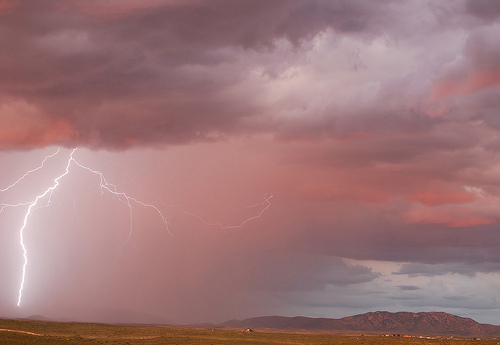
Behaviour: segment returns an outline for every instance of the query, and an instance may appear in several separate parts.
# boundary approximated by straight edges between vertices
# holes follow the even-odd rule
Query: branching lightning
[[[262,210],[256,215],[248,218],[244,220],[239,224],[235,225],[224,225],[220,223],[216,222],[216,223],[207,222],[201,217],[197,215],[185,210],[182,208],[180,208],[183,212],[187,214],[200,220],[203,224],[211,226],[216,226],[222,229],[231,229],[240,228],[249,222],[258,218],[262,216],[262,215],[271,205],[270,199],[274,196],[271,194],[265,194],[263,197],[264,201],[248,207],[246,208],[252,208],[262,206]]]
[[[60,152],[60,148],[58,148],[56,152],[50,155],[45,157],[46,158],[42,161],[41,165],[33,169],[28,171],[21,177],[16,181],[9,186],[3,189],[0,189],[0,192],[4,192],[14,187],[20,182],[25,179],[28,175],[38,170],[42,169],[46,161],[51,158],[55,156]]]
[[[28,253],[24,238],[24,232],[27,226],[31,213],[40,202],[43,199],[47,197],[47,203],[45,207],[50,205],[52,196],[54,192],[58,187],[62,178],[69,174],[72,163],[77,166],[93,174],[98,176],[100,180],[99,185],[102,193],[106,192],[110,193],[129,208],[130,226],[128,236],[122,245],[129,241],[133,244],[132,240],[133,222],[133,204],[154,209],[160,217],[168,233],[172,235],[169,229],[169,224],[167,219],[158,207],[151,203],[145,203],[118,190],[116,185],[109,183],[102,172],[90,168],[78,162],[74,157],[76,150],[76,148],[71,151],[64,172],[54,179],[52,185],[32,200],[27,202],[21,202],[12,204],[0,203],[0,214],[4,209],[28,206],[26,213],[25,213],[22,226],[19,231],[20,245],[22,249],[24,261],[22,268],[22,274],[18,297],[17,306],[19,307],[21,304],[28,262]],[[243,227],[247,223],[260,217],[271,205],[270,199],[274,196],[271,194],[265,194],[263,202],[247,207],[249,208],[262,207],[261,211],[256,215],[248,218],[236,225],[224,225],[220,223],[211,223],[207,222],[201,217],[185,210],[180,207],[181,211],[200,220],[204,224],[212,226],[217,226],[223,229],[231,229]],[[39,166],[26,172],[12,184],[0,190],[0,192],[4,192],[13,188],[26,178],[30,174],[42,169],[47,161],[57,155],[60,151],[59,147],[56,152],[45,157]]]

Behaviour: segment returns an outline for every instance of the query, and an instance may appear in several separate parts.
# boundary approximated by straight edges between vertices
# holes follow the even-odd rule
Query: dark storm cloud
[[[415,286],[407,285],[403,285],[401,286],[397,286],[398,289],[404,291],[414,291],[419,290],[422,288]]]
[[[493,20],[500,16],[500,5],[497,1],[479,0],[468,0],[466,3],[466,8],[467,12],[475,16],[489,20]]]
[[[4,52],[0,58],[0,95],[5,108],[18,113],[28,125],[24,126],[10,120],[3,120],[4,133],[0,133],[0,145],[11,148],[60,144],[68,146],[84,145],[96,148],[123,148],[136,146],[221,140],[229,136],[260,132],[270,132],[282,139],[344,140],[374,134],[386,139],[372,146],[376,152],[350,152],[348,148],[340,153],[342,161],[364,161],[363,155],[376,160],[379,155],[399,159],[415,156],[418,152],[439,149],[440,144],[428,139],[426,133],[455,121],[457,107],[473,107],[466,118],[475,115],[495,127],[494,104],[485,107],[486,100],[477,100],[475,104],[428,104],[430,90],[437,98],[466,94],[494,86],[499,78],[487,74],[498,69],[497,28],[478,25],[468,35],[461,62],[450,64],[445,53],[432,52],[436,58],[421,56],[430,60],[400,75],[382,76],[365,82],[378,83],[379,88],[374,96],[353,99],[345,108],[337,105],[342,96],[335,96],[330,100],[306,101],[304,116],[293,118],[280,116],[288,105],[266,104],[255,90],[260,86],[249,87],[248,80],[253,69],[262,68],[271,82],[283,79],[275,70],[280,61],[288,61],[285,67],[303,67],[313,39],[324,32],[333,32],[334,48],[348,37],[358,46],[345,54],[359,61],[352,77],[358,78],[377,58],[361,52],[360,47],[369,46],[377,39],[384,39],[388,53],[404,44],[426,47],[421,38],[434,29],[452,33],[462,21],[470,28],[462,13],[480,16],[495,12],[495,6],[484,2],[469,2],[465,5],[447,6],[443,4],[427,7],[411,2],[404,6],[397,2],[337,1],[221,1],[174,3],[162,2],[136,7],[127,2],[115,7],[99,1],[81,1],[70,4],[58,1],[36,1],[14,2],[2,15],[0,38]],[[405,14],[414,10],[425,14],[423,20],[404,21]],[[439,22],[444,12],[457,15],[457,23]],[[289,41],[292,46],[285,54],[278,52],[279,40]],[[312,79],[302,88],[307,89],[320,81]],[[461,148],[466,142],[456,141],[451,149]],[[326,81],[338,79],[335,68]],[[51,126],[59,129],[42,136]],[[414,136],[402,141],[401,133]],[[30,140],[19,138],[21,133],[26,133]]]
[[[245,132],[270,131],[293,137],[314,136],[326,131],[326,136],[342,137],[361,131],[422,130],[432,125],[427,116],[418,114],[419,110],[408,108],[401,114],[394,114],[394,110],[379,109],[369,116],[356,113],[339,119],[331,130],[333,115],[326,113],[316,127],[309,127],[300,121],[297,129],[290,132],[294,122],[261,120],[269,111],[241,84],[258,61],[244,61],[247,54],[265,55],[274,51],[279,40],[289,40],[297,52],[319,33],[332,29],[339,37],[351,37],[366,43],[377,37],[399,37],[402,22],[400,12],[406,10],[396,2],[386,1],[376,3],[364,1],[223,1],[172,3],[159,3],[149,6],[127,8],[128,3],[116,8],[99,1],[83,1],[70,4],[58,1],[38,2],[34,1],[16,2],[2,17],[0,40],[5,52],[0,59],[0,92],[10,108],[23,101],[31,108],[43,128],[59,122],[66,126],[64,130],[46,138],[47,142],[72,146],[80,144],[95,147],[122,148],[131,146],[216,140]],[[387,101],[385,94],[394,99],[402,95],[387,89],[409,90],[415,83],[409,78],[395,80],[380,92],[379,101],[368,107],[373,108]],[[6,138],[2,140],[3,147],[44,146],[46,142],[11,142]],[[275,56],[272,62],[277,62],[283,57]],[[437,16],[437,12],[431,8],[431,16]]]
[[[5,103],[27,102],[45,127],[60,121],[68,126],[62,137],[57,132],[51,140],[56,144],[114,148],[157,143],[176,143],[197,140],[214,140],[243,130],[252,131],[252,126],[245,125],[245,120],[261,111],[243,93],[228,95],[227,91],[242,79],[241,66],[235,65],[245,50],[266,51],[272,50],[277,39],[285,39],[297,45],[329,27],[341,33],[367,32],[378,24],[374,20],[383,9],[379,6],[369,5],[362,2],[284,1],[218,1],[160,5],[128,10],[125,3],[123,11],[114,14],[100,2],[78,2],[71,4],[54,1],[39,1],[13,2],[12,8],[2,16],[0,40],[5,53],[0,59],[0,92],[6,99]],[[41,145],[47,143],[15,143],[4,139],[2,144],[7,147]]]
[[[337,257],[328,257],[312,255],[301,251],[297,252],[290,248],[286,249],[259,249],[259,258],[250,253],[256,250],[250,246],[247,253],[240,256],[233,255],[232,260],[223,264],[224,272],[220,272],[222,278],[227,271],[232,272],[232,284],[249,291],[261,291],[286,293],[291,292],[322,291],[328,284],[342,287],[370,282],[379,277],[380,273],[376,272],[371,268],[361,265],[352,265]],[[214,279],[214,283],[217,284],[218,279]],[[247,259],[251,256],[252,260]]]
[[[358,215],[358,225],[344,223],[338,218],[334,225],[312,225],[312,220],[307,226],[294,228],[294,236],[289,236],[290,241],[294,242],[293,237],[301,238],[300,246],[296,250],[310,251],[324,255],[337,256],[359,260],[371,260],[407,263],[412,262],[417,266],[404,265],[405,270],[411,267],[425,269],[434,272],[469,274],[476,272],[497,272],[500,264],[500,255],[497,248],[500,244],[496,225],[492,226],[453,228],[437,225],[426,225],[420,224],[399,226],[378,220],[370,216]],[[405,272],[405,274],[420,273],[416,271]]]

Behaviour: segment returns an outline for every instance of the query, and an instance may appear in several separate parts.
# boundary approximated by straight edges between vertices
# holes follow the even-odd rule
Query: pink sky
[[[0,316],[21,317],[38,314],[57,319],[180,323],[215,322],[265,315],[340,317],[377,310],[400,311],[443,311],[498,325],[500,280],[500,187],[499,180],[500,2],[482,0],[460,1],[160,1],[29,1],[1,0],[0,11],[0,190],[5,188],[61,148],[57,154],[11,189],[0,193],[0,205],[32,202],[64,171],[72,148],[77,162],[100,172],[120,191],[147,204],[153,203],[168,220],[168,230],[156,210],[134,203],[131,229],[129,207],[115,196],[99,188],[99,177],[73,163],[49,201],[46,197],[30,215],[24,234],[28,257],[22,303],[17,305],[23,262],[19,233],[28,206],[4,208],[0,215]]]

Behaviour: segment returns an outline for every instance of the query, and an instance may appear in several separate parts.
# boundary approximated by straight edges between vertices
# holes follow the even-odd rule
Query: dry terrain
[[[118,325],[87,323],[57,322],[20,320],[0,319],[0,344],[128,344],[230,344],[234,345],[241,344],[247,345],[268,344],[285,344],[289,345],[298,344],[394,344],[451,344],[455,345],[476,344],[499,344],[500,340],[457,339],[414,337],[352,334],[350,335],[319,332],[304,332],[260,330],[258,329],[248,333],[245,329],[227,328],[198,328],[134,325]]]

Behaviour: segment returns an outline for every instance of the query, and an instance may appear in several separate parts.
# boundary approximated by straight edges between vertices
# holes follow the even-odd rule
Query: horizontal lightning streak
[[[244,207],[243,209],[247,209],[256,208],[261,206],[264,208],[256,215],[246,219],[240,223],[235,225],[225,225],[221,223],[217,222],[207,222],[204,218],[185,209],[181,206],[164,202],[158,195],[149,191],[145,192],[155,197],[158,203],[165,206],[176,209],[180,210],[181,212],[197,219],[202,223],[209,226],[213,226],[218,227],[221,229],[234,229],[243,227],[245,224],[262,216],[262,215],[271,205],[270,199],[273,197],[273,194],[267,193],[263,195],[264,201],[256,204]],[[129,175],[129,178],[133,183],[142,188],[141,184],[135,181]]]
[[[21,177],[16,181],[7,187],[3,189],[0,189],[0,192],[4,192],[14,187],[20,182],[25,179],[28,175],[38,170],[42,169],[45,163],[48,159],[53,157],[59,153],[60,152],[60,148],[58,148],[56,152],[50,155],[45,157],[46,158],[42,161],[41,165],[33,169],[28,171]]]
[[[13,208],[22,206],[26,206],[30,204],[32,202],[24,202],[26,203],[10,204],[6,204],[4,203],[0,204],[0,213],[2,213],[5,208]]]
[[[177,206],[182,212],[196,218],[200,220],[203,224],[211,226],[216,226],[224,230],[229,229],[234,229],[243,227],[247,223],[251,221],[261,217],[264,212],[271,206],[270,199],[274,196],[271,194],[265,194],[263,197],[264,201],[251,206],[245,208],[253,208],[259,206],[263,206],[263,209],[256,215],[248,218],[236,225],[224,225],[218,222],[207,222],[201,217],[186,210],[179,206]]]

